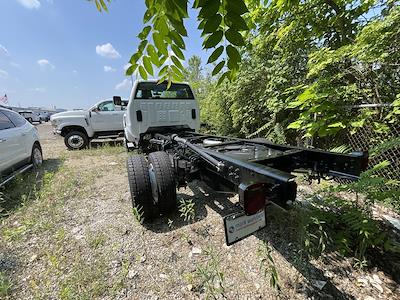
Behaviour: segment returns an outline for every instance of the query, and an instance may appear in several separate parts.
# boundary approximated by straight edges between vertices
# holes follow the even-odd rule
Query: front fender
[[[89,120],[87,117],[83,118],[84,117],[67,117],[57,120],[55,120],[57,124],[56,129],[56,133],[60,132],[61,133],[64,128],[69,127],[80,127],[84,129],[89,137],[92,137],[94,134],[93,130],[90,125]]]

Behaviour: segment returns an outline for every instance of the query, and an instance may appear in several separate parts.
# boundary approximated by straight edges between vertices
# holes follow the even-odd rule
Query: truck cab
[[[184,131],[198,131],[200,124],[200,118],[199,105],[189,84],[185,83],[171,83],[169,87],[168,82],[147,81],[136,81],[133,86],[124,118],[124,134],[128,148],[137,147],[146,148],[146,145],[155,133],[176,133]],[[120,97],[114,97],[114,104],[122,105]]]
[[[112,99],[107,99],[98,102],[87,110],[76,110],[63,112],[55,114],[50,117],[50,120],[54,129],[54,133],[61,135],[64,139],[65,144],[69,149],[74,150],[82,149],[88,147],[91,140],[98,138],[116,138],[123,135],[123,116],[125,112],[125,107],[115,105]]]

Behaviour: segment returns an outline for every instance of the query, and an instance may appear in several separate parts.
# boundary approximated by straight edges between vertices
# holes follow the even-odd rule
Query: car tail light
[[[266,199],[266,191],[264,183],[257,183],[249,185],[243,183],[239,185],[239,196],[244,207],[245,212],[248,216],[256,213],[265,207]]]

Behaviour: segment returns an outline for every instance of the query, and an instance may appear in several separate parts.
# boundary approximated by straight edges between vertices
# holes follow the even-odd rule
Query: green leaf
[[[182,64],[177,57],[173,56],[171,56],[171,58],[176,67],[177,67],[181,70],[185,69],[184,68]]]
[[[231,59],[229,59],[227,65],[230,70],[238,69],[239,68],[238,66],[238,62]]]
[[[338,122],[331,124],[327,127],[334,128],[338,127],[342,128],[346,128],[346,124],[345,126],[342,122]]]
[[[140,41],[142,42],[140,43],[138,48],[139,52],[143,52],[148,42],[147,40],[142,40],[144,41]]]
[[[158,17],[154,23],[154,29],[158,31],[164,36],[168,34],[169,30],[168,26],[166,22],[166,18],[164,17]]]
[[[144,27],[142,31],[138,36],[138,38],[142,40],[146,39],[151,30],[151,26],[147,26],[145,27]]]
[[[238,63],[241,61],[241,57],[238,51],[235,46],[229,45],[228,45],[226,49],[228,56],[233,62]]]
[[[137,69],[138,65],[137,64],[133,64],[135,65],[132,65],[127,69],[125,73],[127,76],[131,76],[136,69]]]
[[[242,46],[245,44],[242,36],[239,32],[234,30],[230,28],[225,32],[225,36],[229,42],[233,44],[234,45],[238,46]]]
[[[233,12],[239,15],[241,15],[247,12],[248,12],[247,6],[246,5],[243,0],[235,0],[231,1],[226,1],[226,8],[228,12]]]
[[[291,123],[286,127],[289,129],[300,129],[302,126],[302,122],[301,120],[297,120],[297,121]]]
[[[104,11],[108,12],[108,9],[104,1],[105,0],[100,0],[100,3]]]
[[[204,48],[207,49],[215,47],[215,46],[221,42],[223,35],[223,31],[219,30],[209,36],[204,43]]]
[[[224,46],[219,46],[219,47],[215,49],[211,55],[210,55],[208,60],[207,63],[211,63],[217,60],[221,55],[224,49]]]
[[[216,16],[210,19],[208,19],[204,26],[203,34],[204,33],[212,33],[216,31],[221,23],[222,19],[222,16],[219,14],[216,15]]]
[[[217,83],[217,86],[219,86],[225,79],[229,77],[230,71],[226,71],[228,72],[223,73],[219,79]]]
[[[150,21],[153,16],[153,11],[151,9],[147,9],[144,15],[143,19],[143,23],[145,24]]]
[[[184,55],[180,49],[179,48],[179,47],[174,44],[171,45],[172,50],[176,56],[182,60],[186,59],[185,58]]]
[[[131,57],[129,62],[133,65],[134,64],[139,60],[142,54],[143,53],[138,52],[134,54]]]
[[[150,58],[148,56],[144,56],[143,59],[143,64],[147,73],[153,76],[154,75],[153,70],[152,64]]]
[[[202,8],[199,13],[199,16],[206,18],[204,19],[209,19],[215,15],[218,11],[220,6],[220,0],[211,0],[204,4],[204,6],[202,6]]]
[[[146,72],[143,66],[139,66],[139,73],[142,79],[147,80],[148,77]]]
[[[176,32],[182,36],[187,36],[187,32],[185,27],[183,23],[183,20],[179,21],[173,20],[174,19],[169,19],[170,22],[176,31]]]
[[[154,33],[153,34],[153,40],[156,47],[162,54],[167,55],[168,55],[167,45],[165,43],[162,36],[158,33],[156,32]]]
[[[233,13],[228,13],[224,18],[225,23],[228,27],[233,28],[239,31],[243,30],[247,30],[249,29],[245,21],[240,15]]]
[[[147,47],[147,52],[149,56],[151,61],[154,65],[159,66],[159,58],[155,49],[153,45],[149,44]]]
[[[161,77],[165,75],[166,74],[167,74],[169,66],[167,65],[162,68],[160,70],[158,74],[159,77]]]
[[[169,35],[171,38],[176,44],[179,48],[185,50],[185,44],[183,39],[177,32],[173,31],[172,30],[169,34]]]
[[[214,76],[220,72],[224,66],[225,65],[225,61],[222,61],[218,63],[215,67],[212,72],[212,76]]]
[[[101,12],[101,6],[99,2],[97,1],[99,0],[95,0],[95,3],[98,10],[99,11]]]

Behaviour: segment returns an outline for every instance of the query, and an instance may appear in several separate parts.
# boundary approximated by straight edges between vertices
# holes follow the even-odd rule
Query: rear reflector
[[[239,195],[242,201],[246,215],[251,215],[256,213],[265,207],[266,199],[266,192],[264,183],[259,183],[248,185],[242,183],[239,187]]]

